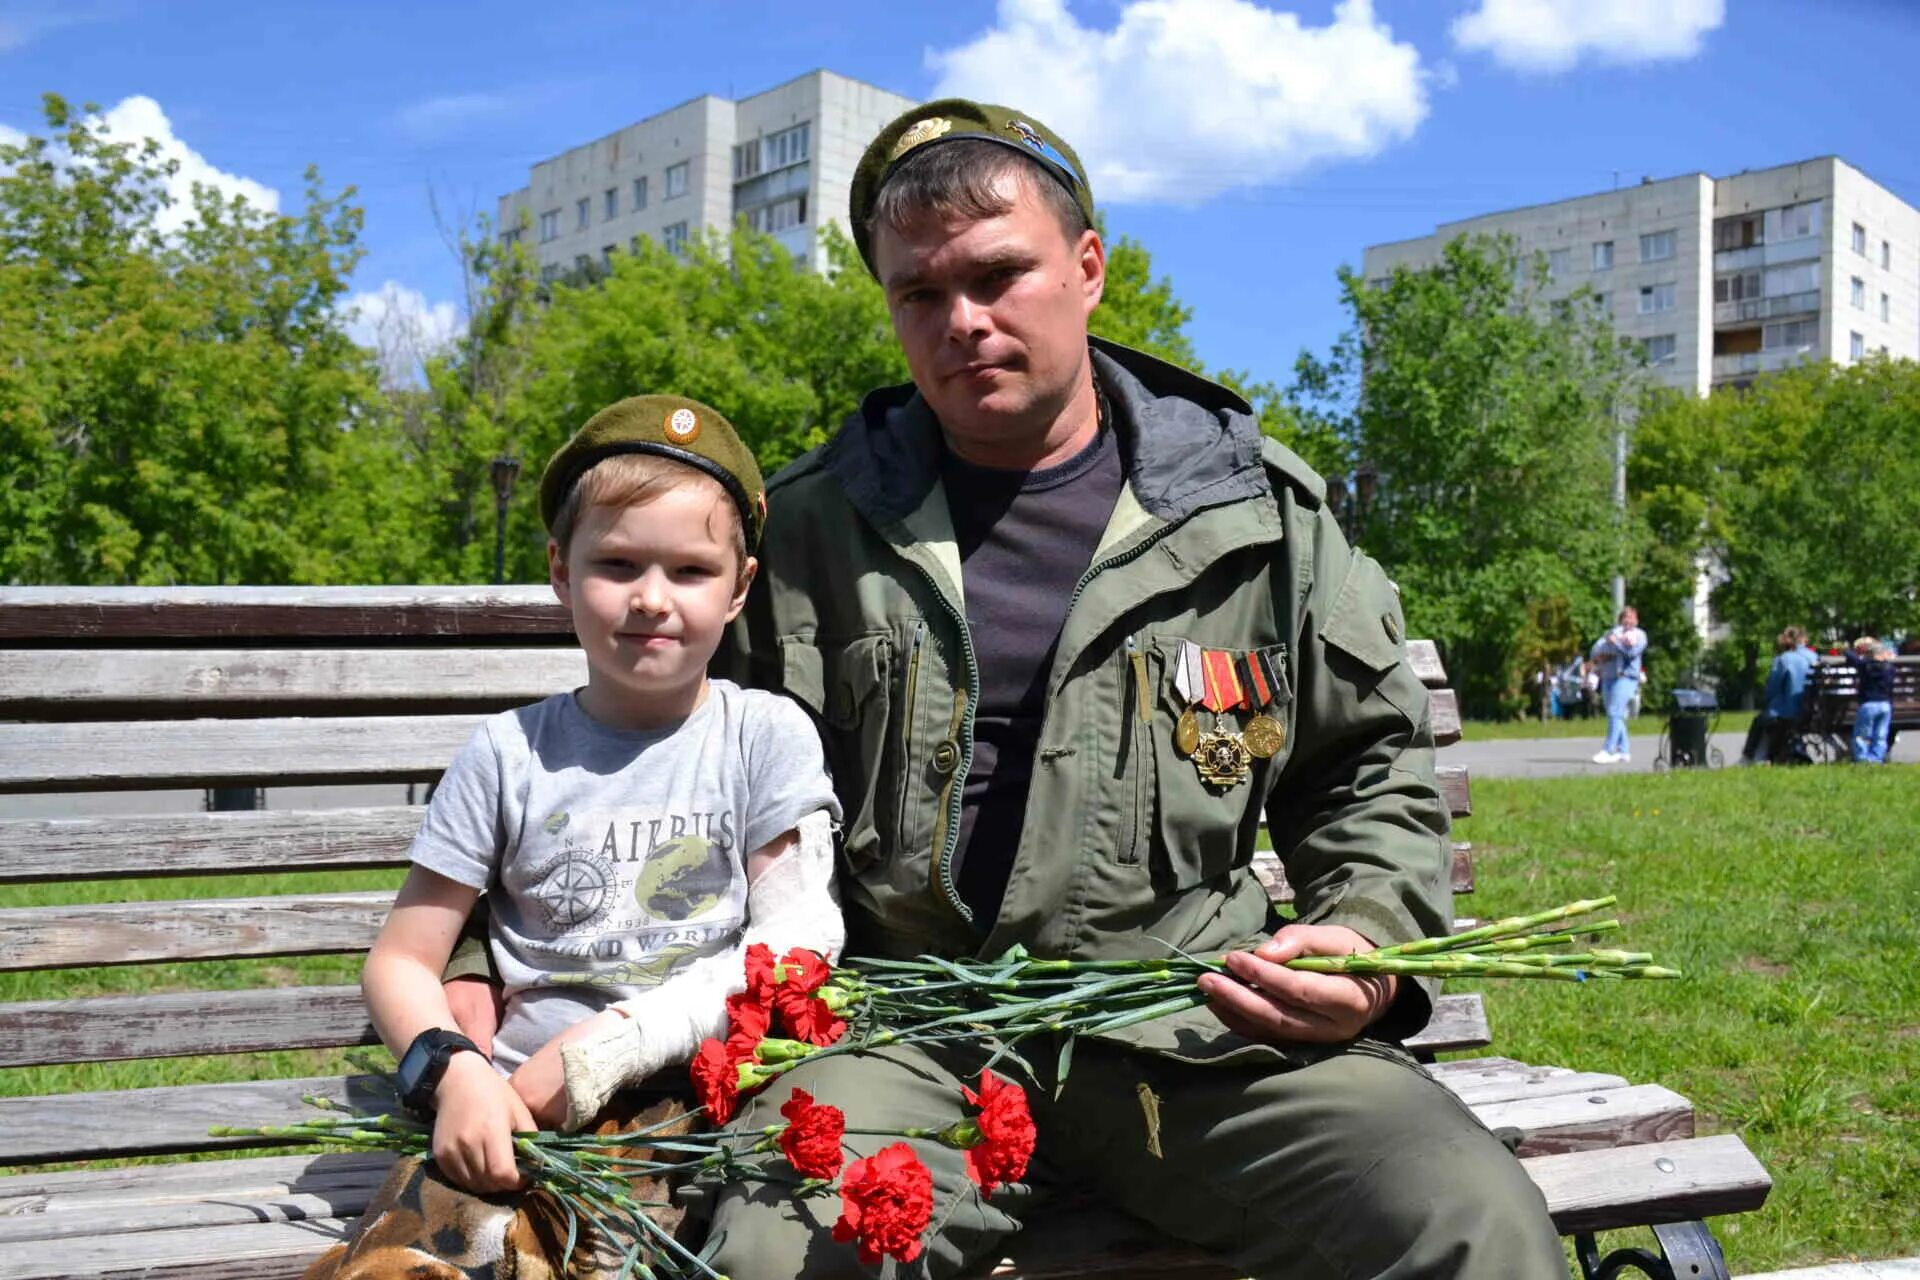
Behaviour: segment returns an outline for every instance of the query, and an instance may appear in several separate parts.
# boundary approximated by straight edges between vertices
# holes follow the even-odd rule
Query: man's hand
[[[536,1126],[528,1109],[509,1083],[500,1077],[486,1059],[475,1053],[455,1052],[436,1091],[436,1115],[431,1150],[442,1171],[453,1181],[470,1190],[483,1193],[522,1189],[528,1184],[516,1164],[512,1133],[533,1130]]]
[[[1300,972],[1283,967],[1285,962],[1301,955],[1344,955],[1374,949],[1371,941],[1345,926],[1288,925],[1251,952],[1229,952],[1224,963],[1232,976],[1205,974],[1198,981],[1214,1013],[1230,1030],[1258,1042],[1338,1043],[1357,1037],[1392,1005],[1398,980],[1391,976],[1353,976]]]
[[[504,1008],[502,988],[482,977],[458,977],[443,983],[443,991],[458,1030],[475,1044],[482,1054],[491,1056],[493,1038],[498,1029]]]

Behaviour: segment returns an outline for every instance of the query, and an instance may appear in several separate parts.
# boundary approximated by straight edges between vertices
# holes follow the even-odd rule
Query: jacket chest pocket
[[[1146,727],[1154,772],[1152,825],[1154,874],[1176,892],[1213,880],[1251,862],[1270,785],[1292,750],[1294,720],[1287,645],[1277,644],[1252,649],[1265,695],[1249,697],[1243,706],[1216,713],[1206,709],[1204,677],[1187,682],[1192,697],[1181,690],[1182,637],[1155,637],[1148,647],[1148,674],[1154,699],[1140,711],[1152,716]],[[1242,649],[1229,651],[1237,657],[1250,653]]]
[[[782,637],[779,641],[784,691],[809,709],[820,725],[826,757],[845,816],[844,847],[849,862],[856,866],[872,860],[880,849],[878,807],[881,802],[890,713],[889,682],[894,655],[891,635],[879,634],[847,638]]]

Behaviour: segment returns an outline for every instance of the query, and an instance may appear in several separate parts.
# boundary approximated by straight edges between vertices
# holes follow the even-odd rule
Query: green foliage
[[[1544,265],[1522,263],[1509,241],[1463,238],[1450,243],[1432,270],[1397,270],[1383,285],[1370,284],[1348,269],[1340,277],[1353,324],[1324,360],[1303,354],[1290,395],[1314,438],[1341,442],[1348,457],[1378,470],[1378,494],[1356,518],[1358,542],[1383,562],[1403,588],[1411,633],[1439,640],[1467,709],[1478,716],[1518,710],[1526,701],[1520,673],[1570,636],[1598,635],[1610,618],[1609,579],[1625,563],[1629,539],[1611,500],[1615,418],[1632,382],[1634,360],[1583,290],[1563,305],[1546,304]],[[1571,622],[1525,641],[1530,618],[1540,609],[1561,610]]]
[[[9,462],[0,484],[0,581],[146,584],[387,581],[406,576],[410,542],[389,532],[404,501],[394,478],[403,466],[402,441],[388,429],[369,358],[346,337],[338,304],[355,260],[361,215],[346,192],[330,198],[310,170],[303,212],[277,215],[196,185],[185,225],[162,231],[175,163],[160,160],[157,145],[108,142],[93,107],[77,112],[51,94],[44,100],[48,135],[0,147],[0,449]]]
[[[1714,612],[1733,628],[1731,651],[1715,664],[1735,675],[1763,665],[1782,626],[1800,624],[1817,638],[1848,639],[1864,632],[1880,635],[1920,631],[1920,366],[1876,357],[1844,369],[1825,364],[1800,366],[1761,379],[1747,390],[1658,401],[1641,420],[1629,477],[1647,511],[1652,540],[1701,548],[1712,554],[1727,577],[1713,592]]]

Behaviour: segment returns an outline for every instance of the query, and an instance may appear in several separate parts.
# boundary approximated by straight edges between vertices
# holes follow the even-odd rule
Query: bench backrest
[[[0,794],[433,781],[483,716],[580,684],[586,671],[565,614],[544,587],[453,588],[0,589]],[[421,814],[418,804],[371,807],[0,820],[0,885],[401,867]],[[198,982],[213,988],[0,1003],[0,1068],[374,1044],[357,985],[274,987],[270,970],[235,990],[230,972]],[[364,952],[393,898],[389,890],[212,897],[0,908],[0,973]],[[1432,644],[1413,642],[1414,665],[1435,691],[1435,735],[1444,743],[1459,737],[1458,711]],[[1465,770],[1445,770],[1442,785],[1456,815],[1470,811]],[[1276,898],[1291,896],[1270,855],[1257,868]],[[1471,889],[1471,870],[1462,850],[1456,859],[1455,888]]]
[[[1828,729],[1850,729],[1859,697],[1859,674],[1856,668],[1839,659],[1827,658],[1810,671],[1803,715],[1813,727]],[[1904,726],[1920,725],[1920,655],[1902,655],[1893,659],[1894,673],[1892,704],[1895,723]]]

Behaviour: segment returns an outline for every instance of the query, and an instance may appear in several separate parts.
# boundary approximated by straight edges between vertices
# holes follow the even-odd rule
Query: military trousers
[[[1192,1063],[1101,1042],[1082,1041],[1057,1096],[1049,1064],[1026,1055],[1042,1079],[1025,1083],[1040,1138],[1028,1180],[983,1198],[967,1175],[963,1154],[930,1142],[912,1143],[934,1176],[934,1213],[925,1252],[912,1264],[885,1263],[884,1277],[986,1275],[1017,1231],[1045,1232],[1048,1205],[1067,1197],[1096,1197],[1176,1239],[1207,1249],[1258,1280],[1554,1280],[1569,1274],[1563,1249],[1540,1194],[1515,1158],[1463,1104],[1396,1047],[1366,1041],[1310,1065]],[[967,1113],[959,1085],[977,1083],[978,1057],[903,1047],[803,1064],[747,1103],[733,1123],[744,1130],[780,1123],[779,1108],[795,1087],[846,1111],[850,1129],[941,1127]],[[840,1206],[837,1195],[796,1202],[780,1187],[754,1184],[700,1191],[719,1243],[713,1266],[737,1280],[852,1280],[874,1274],[830,1234]],[[848,1149],[864,1156],[898,1138],[850,1137]]]

